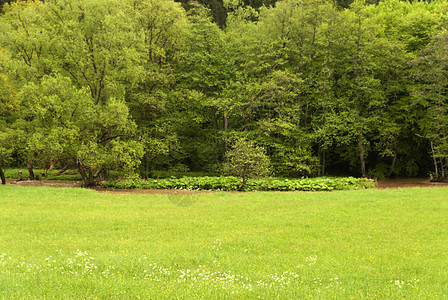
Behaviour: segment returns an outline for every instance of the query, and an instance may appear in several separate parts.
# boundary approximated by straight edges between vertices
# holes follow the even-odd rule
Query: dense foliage
[[[142,189],[167,189],[190,190],[242,191],[321,191],[344,190],[351,190],[369,188],[375,187],[375,183],[372,179],[348,177],[346,178],[341,177],[294,179],[266,178],[255,179],[248,182],[242,188],[241,181],[238,177],[229,176],[225,177],[213,177],[203,176],[201,177],[191,177],[156,179],[149,179],[147,180],[141,179],[121,181],[113,181],[107,182],[103,185],[108,188],[129,189],[135,188]]]
[[[436,178],[446,177],[448,161],[447,45],[448,1],[410,2],[396,0],[370,1],[283,0],[279,1],[207,1],[203,7],[200,2],[163,0],[49,0],[45,1],[7,1],[0,16],[0,174],[4,165],[27,166],[31,174],[34,167],[50,171],[54,168],[76,169],[88,186],[107,179],[111,170],[148,178],[157,170],[218,172],[227,166],[239,141],[244,140],[265,156],[273,175],[293,177],[338,174],[367,177],[406,176],[426,175],[431,171]]]

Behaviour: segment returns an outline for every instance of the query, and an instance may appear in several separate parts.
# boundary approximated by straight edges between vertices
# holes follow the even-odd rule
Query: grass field
[[[329,299],[371,298],[378,299],[448,299],[448,188],[344,191],[340,192],[204,193],[169,195],[127,195],[101,194],[92,190],[63,188],[0,186],[0,298],[117,299],[199,299],[302,299],[306,298]]]

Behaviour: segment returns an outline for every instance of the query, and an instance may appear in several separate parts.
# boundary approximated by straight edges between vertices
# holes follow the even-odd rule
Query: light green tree
[[[0,71],[0,177],[2,185],[6,183],[5,176],[2,167],[11,160],[11,158],[15,150],[14,139],[11,133],[11,124],[15,119],[15,115],[19,107],[14,89],[7,76]],[[0,48],[0,66],[7,59]]]
[[[2,18],[4,22],[2,45],[11,58],[5,68],[9,77],[14,79],[21,100],[20,117],[16,122],[17,133],[23,142],[22,150],[26,155],[28,166],[33,161],[49,169],[53,164],[71,160],[75,161],[86,185],[93,185],[106,177],[108,170],[116,169],[129,171],[138,164],[142,154],[140,143],[131,138],[136,126],[130,119],[127,106],[124,102],[125,97],[124,76],[134,60],[139,58],[132,54],[136,51],[131,38],[132,31],[124,13],[126,3],[119,1],[54,1],[17,3],[8,8]]]
[[[136,127],[134,122],[129,119],[128,109],[122,99],[110,98],[106,104],[96,104],[87,88],[76,88],[70,79],[60,75],[44,77],[39,85],[31,83],[24,87],[20,95],[22,101],[21,122],[17,123],[26,134],[25,149],[38,161],[40,167],[50,168],[56,162],[73,162],[76,166],[83,179],[85,185],[94,185],[100,180],[107,179],[107,171],[112,170],[118,170],[128,173],[138,166],[142,152],[142,145],[138,142],[129,138]]]
[[[223,168],[224,174],[237,176],[241,178],[241,184],[238,190],[244,190],[244,187],[250,178],[266,176],[270,174],[270,163],[264,149],[255,145],[244,138],[238,138],[231,149],[226,154],[228,158],[228,162],[224,163]]]

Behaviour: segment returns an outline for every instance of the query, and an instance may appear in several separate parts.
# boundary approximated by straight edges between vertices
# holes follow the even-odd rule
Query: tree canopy
[[[29,1],[4,1],[0,18],[0,167],[10,165],[38,167],[48,170],[70,166],[80,173],[87,186],[108,178],[110,170],[147,177],[155,170],[184,170],[216,172],[229,165],[229,155],[240,146],[254,155],[259,149],[270,163],[272,174],[293,177],[341,174],[360,176],[413,176],[433,173],[437,177],[446,177],[448,162],[447,33],[448,2],[444,0],[423,2],[391,0],[376,1],[272,0],[175,1],[171,0],[61,0]]]

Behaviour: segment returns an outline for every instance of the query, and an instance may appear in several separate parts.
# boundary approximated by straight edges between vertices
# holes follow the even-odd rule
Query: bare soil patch
[[[389,188],[394,189],[401,188],[422,187],[426,188],[439,187],[448,187],[448,181],[442,182],[432,182],[427,178],[395,178],[393,179],[378,180],[377,185],[377,189],[384,189]]]
[[[57,188],[64,187],[80,187],[82,186],[82,182],[78,181],[62,180],[22,180],[21,181],[14,179],[8,179],[7,178],[6,183],[11,185],[26,186],[38,186],[53,187]]]

